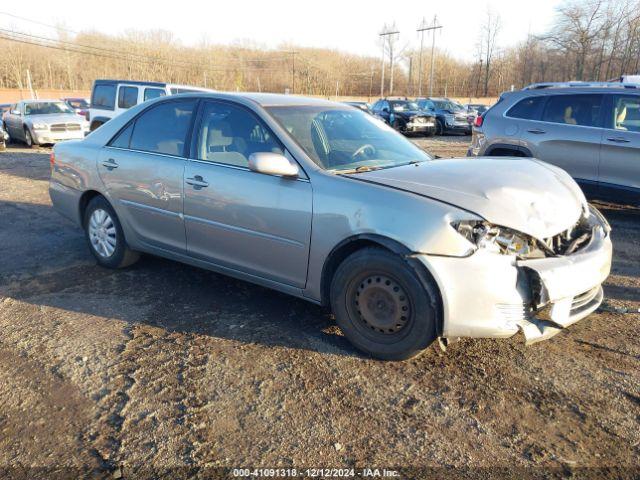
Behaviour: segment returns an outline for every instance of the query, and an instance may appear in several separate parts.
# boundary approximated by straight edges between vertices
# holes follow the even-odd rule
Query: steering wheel
[[[360,147],[352,154],[352,158],[354,159],[361,155],[366,155],[368,157],[375,154],[377,152],[376,151],[375,147],[370,144],[365,144]]]

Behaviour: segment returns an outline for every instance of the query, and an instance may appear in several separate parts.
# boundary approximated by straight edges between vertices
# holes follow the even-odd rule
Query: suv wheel
[[[444,134],[444,128],[443,124],[441,120],[437,119],[436,122],[436,130],[435,134],[440,136]]]
[[[91,252],[101,266],[108,268],[122,268],[137,262],[140,253],[130,250],[125,240],[121,225],[115,212],[107,200],[101,196],[97,196],[90,201],[86,209],[84,218],[85,236]]]
[[[426,288],[409,265],[397,255],[379,248],[366,248],[356,252],[343,261],[337,270],[332,280],[330,292],[332,310],[341,329],[350,342],[359,349],[377,358],[388,360],[403,360],[416,356],[437,338],[436,329],[437,313],[436,304],[437,290],[433,284]]]

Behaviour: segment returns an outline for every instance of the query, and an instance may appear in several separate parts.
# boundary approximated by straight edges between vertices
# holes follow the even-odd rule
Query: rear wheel
[[[437,291],[433,285],[424,285],[410,266],[398,256],[388,251],[377,248],[367,248],[350,255],[338,268],[331,283],[331,303],[337,322],[344,334],[357,348],[378,358],[388,360],[403,360],[417,355],[436,339],[437,310],[436,305]]]
[[[90,201],[86,209],[84,218],[85,236],[91,252],[101,266],[109,268],[123,268],[136,262],[140,256],[137,252],[130,250],[125,240],[121,225],[115,212],[107,200],[101,196],[97,196]]]
[[[443,135],[444,133],[444,127],[443,123],[439,120],[436,120],[436,130],[435,134],[438,135]]]

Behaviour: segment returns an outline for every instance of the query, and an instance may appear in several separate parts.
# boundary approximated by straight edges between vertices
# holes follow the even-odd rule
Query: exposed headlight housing
[[[32,126],[34,130],[48,130],[48,125],[43,123],[34,123]]]
[[[496,226],[484,221],[470,220],[472,221],[459,221],[452,224],[456,231],[479,249],[480,248],[506,255],[512,255],[522,258],[541,258],[546,256],[544,247],[541,247],[537,240],[523,233],[504,227]]]

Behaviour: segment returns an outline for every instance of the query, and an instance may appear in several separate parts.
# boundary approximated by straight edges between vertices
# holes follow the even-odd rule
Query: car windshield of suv
[[[437,109],[443,110],[447,110],[451,112],[455,112],[460,110],[463,108],[452,102],[448,101],[433,101]]]
[[[291,136],[305,151],[314,162],[323,169],[343,173],[353,173],[397,166],[431,160],[432,157],[379,120],[361,111],[320,106],[279,106],[266,108],[270,114],[288,131]]]
[[[419,109],[418,105],[414,102],[404,101],[392,101],[388,103],[390,103],[394,111],[412,111],[419,110]]]
[[[41,115],[52,114],[71,113],[75,113],[72,109],[63,102],[40,102],[36,103],[29,103],[25,104],[25,115]]]

